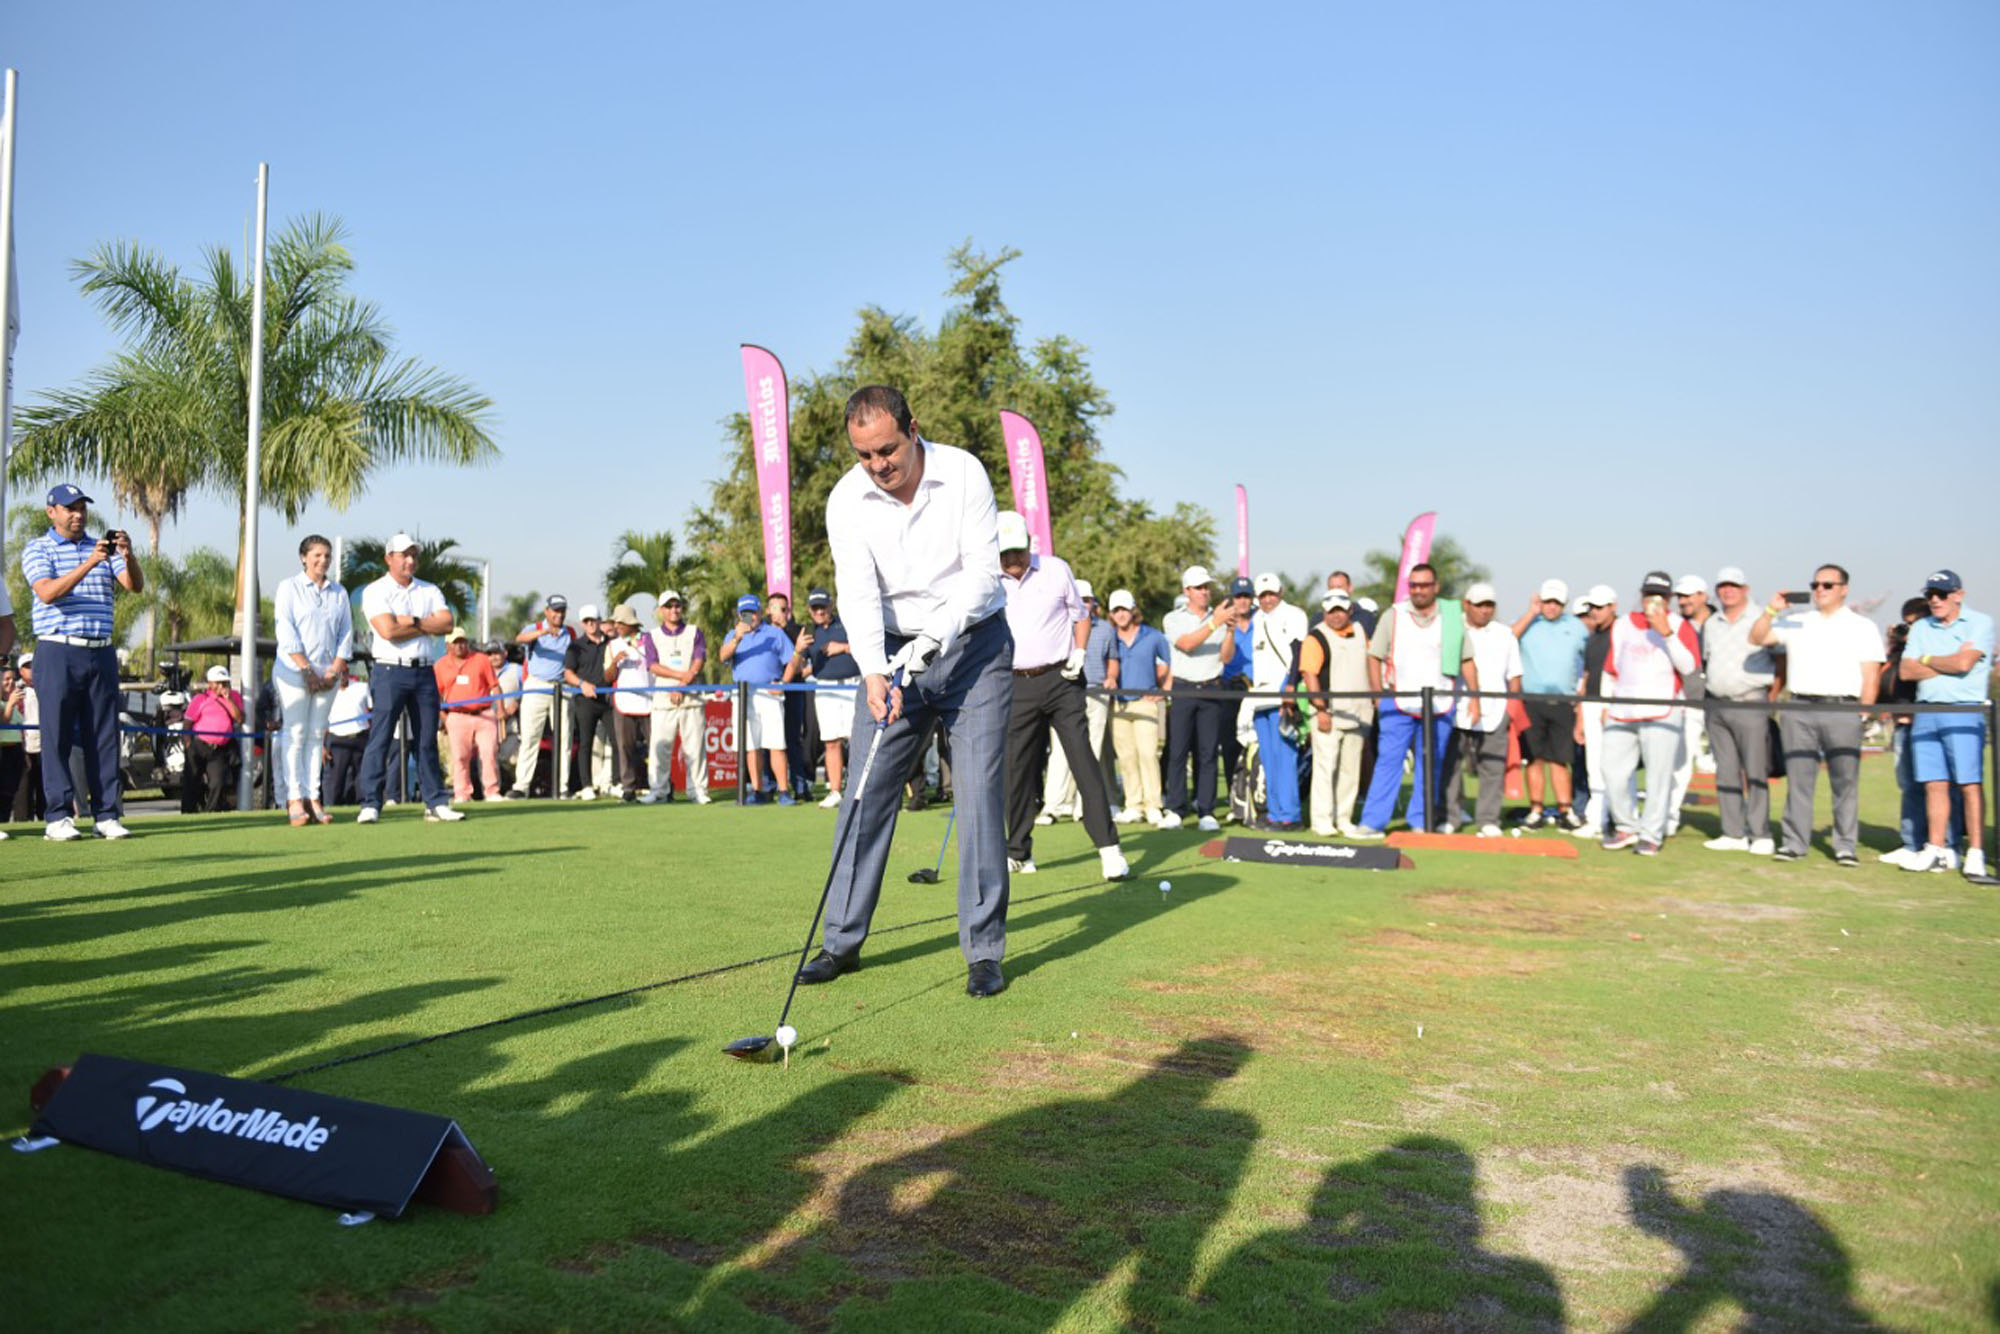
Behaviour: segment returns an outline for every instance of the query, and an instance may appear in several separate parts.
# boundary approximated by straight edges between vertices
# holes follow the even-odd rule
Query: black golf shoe
[[[975,998],[983,998],[996,995],[1005,990],[1008,985],[997,960],[979,960],[971,963],[968,970],[966,989],[968,995]]]
[[[812,985],[826,983],[845,973],[856,971],[859,966],[858,952],[846,955],[837,955],[823,949],[797,971],[796,979],[802,985]]]

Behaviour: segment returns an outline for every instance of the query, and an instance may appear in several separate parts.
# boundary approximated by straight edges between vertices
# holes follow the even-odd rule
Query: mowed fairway
[[[0,1324],[16,1329],[1082,1328],[1845,1327],[1979,1328],[2000,1302],[1999,891],[1875,865],[1843,873],[1820,850],[1797,866],[1703,852],[1709,805],[1651,862],[1584,846],[1578,862],[1417,850],[1414,871],[1370,873],[1206,861],[1193,830],[1128,837],[1136,879],[1107,886],[1075,825],[1038,832],[1039,875],[1016,879],[1006,995],[967,1000],[952,913],[956,853],[935,888],[903,881],[936,856],[944,812],[903,817],[878,926],[858,974],[800,996],[790,1068],[737,1065],[717,1049],[774,1026],[790,963],[773,962],[433,1043],[306,1076],[306,1087],[455,1116],[500,1178],[501,1209],[483,1220],[430,1210],[349,1230],[325,1210],[68,1148],[0,1157]],[[826,870],[830,811],[535,804],[479,808],[460,826],[427,826],[406,806],[377,826],[292,830],[273,816],[137,820],[129,843],[49,846],[19,826],[0,860],[0,1131],[24,1132],[30,1083],[87,1050],[249,1077],[797,947]],[[1889,847],[1893,792],[1886,762],[1868,762],[1864,839]]]

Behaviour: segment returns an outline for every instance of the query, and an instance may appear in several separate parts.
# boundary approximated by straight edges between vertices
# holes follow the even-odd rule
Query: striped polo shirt
[[[31,614],[33,632],[37,639],[57,635],[109,640],[113,633],[114,578],[125,571],[124,558],[114,554],[110,559],[95,566],[70,592],[51,605],[35,596]],[[21,568],[31,590],[38,581],[62,577],[83,564],[94,550],[97,539],[86,535],[73,542],[52,529],[27,544],[22,553]]]

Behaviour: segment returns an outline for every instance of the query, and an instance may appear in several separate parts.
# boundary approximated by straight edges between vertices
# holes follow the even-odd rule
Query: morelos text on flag
[[[1395,601],[1407,600],[1409,574],[1413,567],[1428,560],[1431,552],[1437,516],[1435,512],[1426,512],[1415,517],[1406,528],[1403,538],[1401,557],[1395,591]]]
[[[768,591],[791,595],[790,487],[788,391],[784,370],[775,355],[758,345],[742,344],[741,351],[761,515]]]
[[[1003,409],[1000,414],[1016,510],[1024,517],[1034,553],[1046,555],[1053,554],[1052,525],[1042,442],[1037,429],[1026,416]]]

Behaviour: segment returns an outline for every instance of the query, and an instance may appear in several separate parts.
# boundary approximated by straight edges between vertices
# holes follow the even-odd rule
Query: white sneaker
[[[0,830],[0,841],[5,841],[11,836],[4,830]]]
[[[1489,824],[1481,827],[1477,832],[1477,838],[1498,838],[1503,836],[1503,830],[1496,824]]]
[[[1915,854],[1914,850],[1899,846],[1893,850],[1879,855],[1878,861],[1897,867],[1906,867],[1908,862]]]
[[[1454,835],[1458,832],[1459,826],[1454,823],[1448,822],[1441,827],[1439,832],[1447,836]]]
[[[1198,822],[1198,829],[1203,832],[1216,832],[1222,827],[1216,818],[1211,815],[1204,815]]]
[[[817,804],[824,809],[833,809],[839,806],[842,797],[838,790],[832,790]]]
[[[515,799],[508,793],[503,791],[499,793],[488,795],[485,800],[492,803],[505,802]]]
[[[574,794],[576,799],[582,801],[587,801],[594,800],[598,794],[594,788],[586,787]]]
[[[1385,838],[1384,832],[1365,825],[1355,827],[1348,831],[1348,837],[1357,841],[1377,841]]]
[[[1115,881],[1127,878],[1130,873],[1130,866],[1118,846],[1099,847],[1102,874],[1106,880]]]
[[[94,821],[94,832],[97,837],[109,840],[123,839],[130,836],[130,832],[116,818],[104,817]]]
[[[1721,836],[1704,841],[1703,846],[1706,850],[1733,852],[1747,852],[1750,848],[1749,840],[1740,837]]]
[[[427,809],[425,817],[427,822],[456,822],[465,819],[464,813],[453,808],[448,805],[438,805]]]
[[[1969,849],[1964,855],[1962,868],[1963,874],[1967,877],[1986,877],[1987,867],[1982,849]]]
[[[1017,874],[1035,874],[1037,870],[1032,858],[1024,860],[1009,857],[1008,866],[1010,873]]]
[[[1775,841],[1767,837],[1752,840],[1749,845],[1748,851],[1751,855],[1767,857],[1774,855],[1775,851]]]
[[[1927,843],[1922,849],[1912,855],[1902,863],[1902,869],[1908,872],[1941,872],[1956,869],[1957,858],[1952,850]]]
[[[657,794],[649,790],[639,795],[636,803],[645,805],[658,804],[659,798]]]
[[[47,823],[44,838],[48,841],[62,842],[73,841],[81,837],[72,817],[62,817]]]
[[[1156,823],[1156,827],[1163,830],[1170,830],[1180,828],[1182,820],[1178,813],[1171,811],[1163,811]]]
[[[377,808],[370,806],[362,806],[357,815],[356,824],[373,824],[378,822],[379,814]]]
[[[692,799],[695,805],[702,805],[711,804],[712,798],[705,792],[694,795]]]
[[[1141,822],[1144,818],[1143,813],[1135,808],[1125,808],[1117,812],[1112,819],[1115,824],[1132,824]]]
[[[1034,824],[1038,826],[1052,826],[1056,821],[1055,816],[1045,811],[1035,817]]]
[[[1349,840],[1360,840],[1363,836],[1360,828],[1350,823],[1337,825],[1338,835]]]
[[[1334,837],[1337,831],[1334,825],[1313,825],[1310,832],[1317,837]]]

